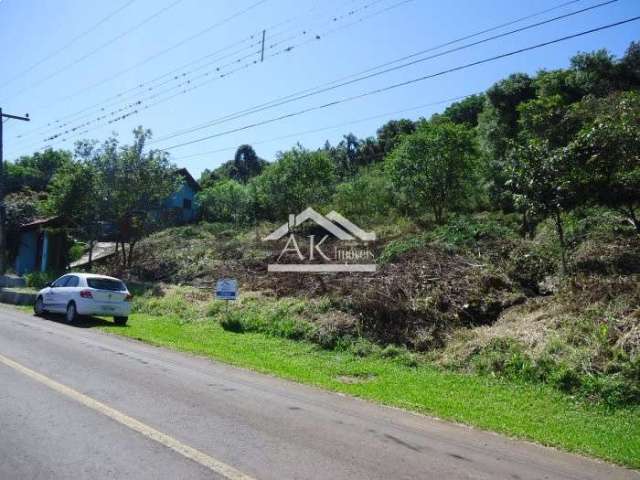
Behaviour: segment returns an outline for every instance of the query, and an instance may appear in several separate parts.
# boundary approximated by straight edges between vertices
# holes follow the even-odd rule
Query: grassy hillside
[[[348,348],[364,357],[385,351],[400,355],[409,363],[430,363],[441,368],[548,385],[570,395],[615,406],[640,403],[640,239],[622,218],[608,211],[592,209],[566,217],[570,272],[564,277],[558,273],[559,253],[551,225],[541,224],[534,239],[522,239],[517,216],[485,213],[451,219],[445,226],[418,226],[406,220],[376,229],[380,238],[375,246],[379,267],[376,274],[267,274],[266,269],[272,250],[257,239],[274,227],[265,223],[254,229],[224,224],[200,224],[161,231],[140,243],[131,270],[123,272],[113,265],[105,270],[144,282],[154,281],[195,286],[197,294],[173,291],[170,295],[160,287],[144,291],[138,312],[175,315],[185,321],[203,316],[199,308],[218,308],[207,306],[215,279],[230,275],[240,280],[243,303],[219,321],[226,330],[238,332],[260,332],[273,336],[312,342],[325,349]]]

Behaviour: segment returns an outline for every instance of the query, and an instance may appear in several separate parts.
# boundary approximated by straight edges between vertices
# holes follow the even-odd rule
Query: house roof
[[[196,191],[200,191],[202,189],[201,188],[198,182],[197,182],[186,168],[181,168],[177,170],[176,169],[176,174],[181,175],[192,189]]]
[[[20,225],[20,230],[28,230],[33,229],[50,226],[56,226],[60,224],[62,217],[60,216],[54,216],[38,219],[28,223]]]

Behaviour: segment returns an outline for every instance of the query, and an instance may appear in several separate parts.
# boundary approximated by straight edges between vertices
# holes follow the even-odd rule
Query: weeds
[[[26,286],[36,289],[40,289],[45,287],[49,283],[56,279],[59,276],[53,272],[36,272],[29,273],[24,275]]]

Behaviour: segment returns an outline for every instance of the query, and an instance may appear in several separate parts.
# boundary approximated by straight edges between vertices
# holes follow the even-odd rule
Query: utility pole
[[[3,127],[4,119],[12,119],[24,121],[30,121],[29,115],[21,116],[12,115],[3,113],[2,108],[0,108],[0,274],[4,274],[6,270],[5,258],[6,254],[6,244],[5,240],[6,236],[6,208],[4,198],[5,200],[5,174],[3,154]]]
[[[265,43],[265,39],[266,29],[263,29],[262,35],[261,50],[261,60],[259,61],[263,62],[264,58]]]

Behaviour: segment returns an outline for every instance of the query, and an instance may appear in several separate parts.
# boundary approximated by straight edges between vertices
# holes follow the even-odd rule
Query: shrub
[[[43,288],[49,283],[56,279],[58,275],[52,272],[33,272],[24,275],[26,286],[37,289]]]
[[[147,295],[134,298],[132,309],[133,313],[139,313],[157,316],[173,316],[185,321],[193,321],[202,316],[202,312],[198,308],[198,304],[188,299],[187,296],[189,292],[181,289],[172,289],[163,296]]]
[[[415,235],[404,239],[391,241],[384,248],[378,259],[381,264],[389,263],[404,253],[410,251],[423,248],[428,244],[428,239],[423,235]]]
[[[70,262],[74,262],[78,260],[83,256],[86,249],[87,245],[83,243],[75,242],[69,249],[68,257]]]
[[[397,357],[406,352],[406,349],[392,344],[389,345],[388,345],[380,352],[380,356],[384,358],[393,358]]]
[[[381,222],[385,223],[389,221],[389,215],[392,211],[394,206],[394,196],[390,181],[379,164],[362,170],[350,180],[338,185],[332,199],[332,208],[356,222],[365,224],[375,222]]]
[[[243,333],[245,330],[242,318],[238,311],[233,310],[225,313],[220,320],[220,324],[224,330],[236,333]]]
[[[250,188],[233,180],[222,180],[199,192],[197,197],[202,209],[203,216],[206,220],[211,221],[242,223],[247,223],[254,217],[255,207],[255,196]]]
[[[379,352],[379,347],[371,342],[363,338],[359,338],[349,344],[349,350],[355,355],[359,357],[366,357],[378,352]]]
[[[563,341],[558,338],[548,343],[544,351],[538,357],[525,352],[523,344],[509,338],[494,338],[471,357],[471,368],[478,373],[527,382],[542,382],[551,385],[564,393],[576,395],[612,406],[632,405],[640,403],[640,357],[632,360],[621,354],[613,361],[608,362],[605,368],[599,369],[594,366],[594,360],[586,350],[569,347],[567,338]],[[582,339],[583,345],[589,342],[586,332]],[[608,357],[615,356],[610,352],[603,352],[599,354]]]
[[[263,333],[271,336],[296,340],[313,339],[315,330],[312,324],[301,319],[297,316],[305,307],[304,303],[287,299],[278,301],[273,304],[257,299],[248,299],[230,309],[224,309],[218,305],[222,302],[215,302],[208,307],[207,312],[209,316],[220,316],[220,324],[226,330],[238,333],[247,332]]]
[[[506,239],[515,237],[516,233],[513,228],[491,217],[480,218],[471,216],[462,215],[452,219],[445,225],[440,226],[433,230],[429,235],[431,239],[442,243],[457,246],[472,246],[478,241],[486,239]]]
[[[541,248],[531,242],[527,242],[514,248],[511,252],[507,267],[507,275],[522,287],[540,293],[539,284],[548,276],[554,273],[556,269],[556,264],[552,257]]]

